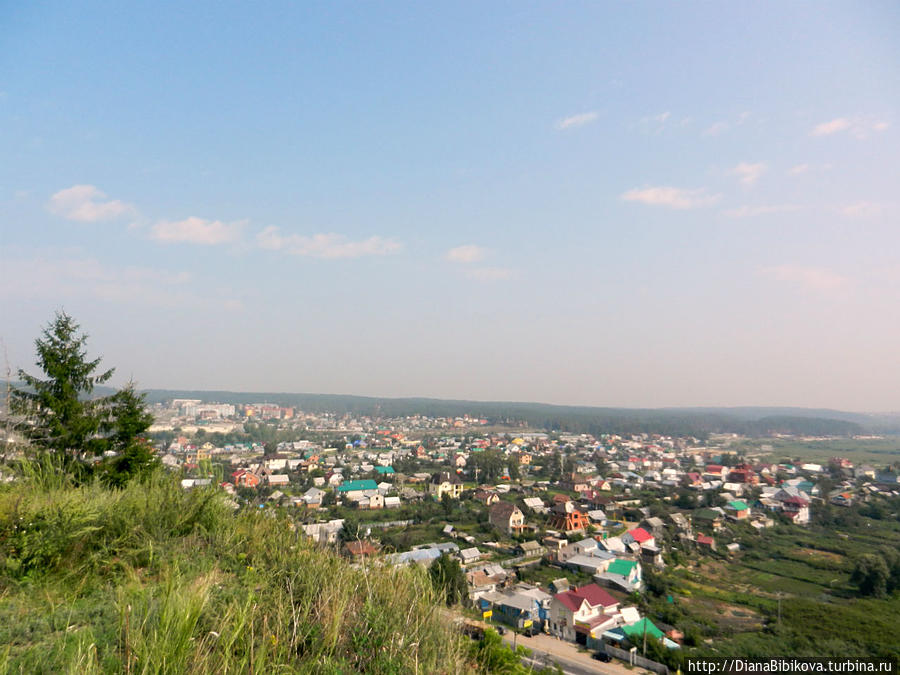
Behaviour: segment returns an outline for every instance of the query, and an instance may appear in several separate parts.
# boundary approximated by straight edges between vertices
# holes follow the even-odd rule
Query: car
[[[522,635],[526,637],[533,637],[539,634],[540,630],[535,626],[531,626],[524,629]]]
[[[496,626],[496,630],[499,635],[505,635],[506,631],[505,627],[500,626]]]
[[[604,651],[597,651],[592,656],[593,659],[604,662],[611,662],[611,657]]]

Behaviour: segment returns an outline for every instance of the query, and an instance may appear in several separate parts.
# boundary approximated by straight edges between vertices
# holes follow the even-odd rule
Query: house
[[[606,571],[608,567],[615,559],[614,554],[604,551],[594,551],[593,554],[577,554],[568,557],[564,564],[568,568],[582,571],[593,576],[601,574]]]
[[[479,490],[474,493],[473,498],[486,506],[490,506],[500,501],[500,497],[496,492],[492,492],[485,490]]]
[[[702,508],[694,511],[692,515],[693,521],[700,526],[710,526],[714,531],[721,528],[723,523],[723,514],[718,511],[718,510],[710,508]]]
[[[809,501],[800,497],[788,497],[782,501],[782,513],[792,520],[795,524],[802,525],[808,524],[810,520],[809,505]]]
[[[699,547],[714,551],[716,550],[716,544],[714,538],[710,536],[699,534],[696,539],[696,543],[697,543]]]
[[[549,629],[551,633],[565,640],[586,644],[588,636],[598,638],[606,630],[616,626],[617,621],[614,615],[617,611],[619,602],[605,590],[593,583],[585,586],[559,593],[553,596],[550,603],[549,620]]]
[[[651,534],[654,539],[663,537],[665,530],[664,522],[659,517],[650,517],[645,519],[640,523],[640,527]]]
[[[838,494],[831,497],[831,503],[838,506],[843,506],[847,507],[852,506],[853,502],[853,498],[851,494],[847,492],[843,492]]]
[[[494,614],[494,618],[499,619],[517,628],[523,628],[529,620],[533,626],[541,626],[548,615],[552,596],[538,588],[527,584],[519,584],[514,588],[503,592],[485,595],[485,599],[490,601]]]
[[[444,494],[448,494],[451,498],[458,499],[463,491],[463,485],[456,473],[450,472],[440,472],[432,475],[428,484],[428,493],[433,496],[435,500],[440,501]]]
[[[320,508],[325,494],[324,490],[314,487],[310,487],[301,497],[301,502],[308,508]]]
[[[586,515],[574,507],[570,501],[563,504],[558,504],[551,509],[551,515],[548,527],[551,529],[558,530],[567,533],[587,531],[590,526],[590,521]]]
[[[748,518],[750,514],[750,510],[747,504],[741,500],[732,500],[725,507],[726,513],[731,517],[737,520],[742,520]]]
[[[577,555],[591,555],[598,550],[598,541],[592,538],[586,538],[579,541],[569,544],[559,551],[557,558],[559,562],[565,562],[570,558]]]
[[[377,492],[378,488],[376,482],[370,479],[354,480],[346,481],[339,485],[336,489],[337,494],[345,497],[349,500],[353,500],[361,496],[368,491],[372,491]]]
[[[275,486],[285,486],[289,485],[290,481],[288,475],[284,474],[270,474],[268,477],[268,484]]]
[[[378,545],[369,540],[348,541],[344,547],[344,554],[354,560],[362,560],[378,553]]]
[[[493,525],[508,533],[520,533],[524,528],[525,518],[521,510],[514,504],[507,502],[499,502],[491,506],[489,510],[489,522]]]
[[[526,557],[535,557],[542,556],[545,552],[544,547],[538,542],[534,540],[521,542],[517,548],[517,553]]]
[[[396,496],[388,496],[384,498],[384,508],[399,508],[401,505],[401,501],[400,497]]]
[[[669,517],[675,529],[676,533],[680,535],[683,534],[691,538],[693,537],[691,523],[685,515],[681,513],[671,513]]]
[[[475,547],[459,550],[459,557],[462,564],[467,565],[478,561],[484,555]]]
[[[523,501],[524,506],[528,508],[537,513],[544,513],[547,509],[545,505],[541,499],[537,497],[526,497]]]
[[[640,527],[627,531],[622,537],[622,541],[627,545],[633,542],[642,547],[646,546],[655,547],[655,537],[641,527]]]
[[[260,477],[254,473],[244,469],[240,469],[232,474],[232,478],[233,482],[236,487],[257,487],[260,482]]]
[[[642,571],[640,562],[623,559],[615,559],[606,570],[606,577],[621,577],[621,582],[620,587],[624,587],[629,590],[638,590],[642,585]],[[608,581],[620,581],[617,579],[609,578]]]
[[[610,552],[617,553],[626,553],[626,547],[621,537],[606,537],[598,542],[599,547]]]

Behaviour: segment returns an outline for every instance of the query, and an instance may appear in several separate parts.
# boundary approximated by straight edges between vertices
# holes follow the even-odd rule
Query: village
[[[306,437],[297,440],[214,444],[184,433],[159,446],[163,464],[182,473],[184,489],[215,484],[232,495],[234,506],[286,510],[302,535],[322,546],[335,547],[356,564],[430,565],[443,556],[455,558],[466,578],[468,615],[529,638],[542,634],[634,664],[643,657],[634,649],[651,637],[669,649],[679,649],[685,637],[679,627],[641,615],[639,599],[665,567],[690,555],[735,555],[740,553],[739,533],[764,532],[777,524],[804,527],[819,503],[843,508],[878,494],[895,497],[900,491],[897,476],[835,456],[827,463],[773,463],[735,451],[736,435],[678,438],[646,434],[597,436],[512,428],[488,431],[487,420],[466,417],[385,419],[311,415],[266,404],[243,407],[180,402],[169,424],[197,425],[221,417],[244,420],[264,417],[272,428]]]

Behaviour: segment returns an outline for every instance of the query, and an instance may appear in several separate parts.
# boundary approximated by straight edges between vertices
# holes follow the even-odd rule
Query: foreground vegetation
[[[0,645],[0,672],[57,673],[128,673],[415,672],[458,673],[478,669],[466,643],[439,614],[441,602],[426,573],[417,567],[355,569],[333,554],[305,544],[287,519],[249,509],[236,512],[220,491],[182,491],[167,474],[157,471],[142,482],[132,481],[123,489],[110,489],[97,484],[72,486],[52,473],[33,471],[31,477],[0,488]]]

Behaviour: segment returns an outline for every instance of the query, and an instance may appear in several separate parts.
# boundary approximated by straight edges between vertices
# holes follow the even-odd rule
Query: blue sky
[[[142,386],[429,396],[631,406],[780,404],[870,410],[900,410],[897,301],[900,297],[899,7],[895,2],[610,3],[42,3],[0,6],[0,332],[12,367],[32,368],[34,338],[60,306],[80,320],[96,353]]]

